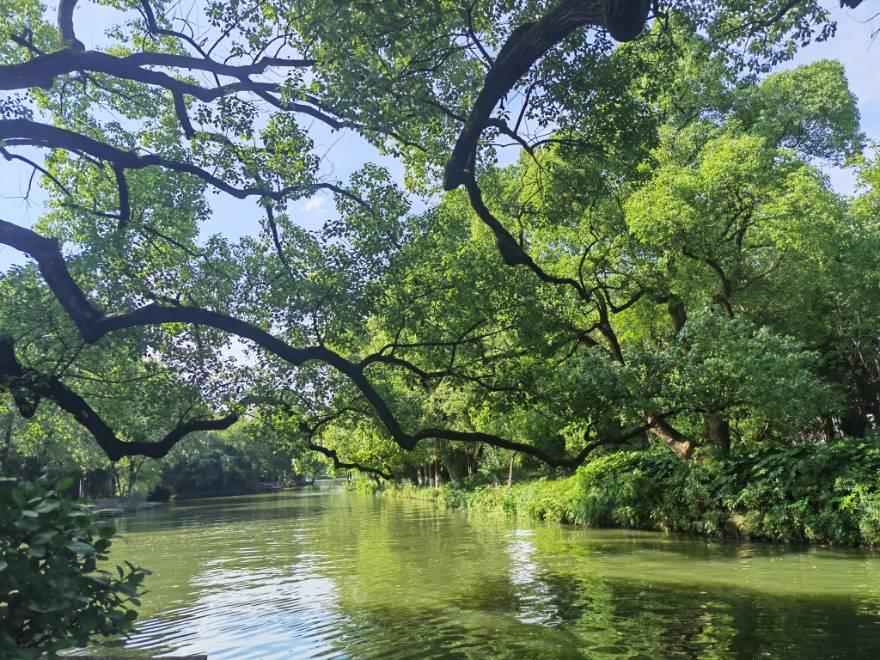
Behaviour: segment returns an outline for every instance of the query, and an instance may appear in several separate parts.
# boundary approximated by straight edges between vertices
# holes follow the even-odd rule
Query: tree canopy
[[[863,434],[880,415],[877,324],[879,162],[867,146],[841,64],[830,60],[770,74],[803,44],[832,38],[835,25],[819,2],[561,0],[452,3],[247,0],[205,3],[198,18],[181,15],[173,2],[143,0],[101,1],[115,18],[101,45],[79,39],[77,0],[61,0],[53,18],[34,0],[8,0],[0,17],[0,154],[34,170],[50,199],[33,228],[0,219],[0,242],[31,257],[0,277],[0,394],[26,419],[59,409],[87,430],[110,459],[163,456],[191,432],[226,429],[247,414],[265,437],[322,454],[338,468],[356,467],[387,477],[441,458],[451,476],[509,450],[552,467],[575,468],[599,450],[660,441],[684,459],[702,445],[726,452],[733,442],[795,441]],[[354,133],[406,166],[405,184],[370,162],[344,180],[333,176],[314,137],[319,130]],[[256,230],[235,240],[212,231],[212,205],[224,196],[252,200]],[[314,195],[331,195],[335,208],[317,230],[298,223],[291,205]],[[854,199],[835,193],[822,169],[827,163],[857,168],[862,186]]]

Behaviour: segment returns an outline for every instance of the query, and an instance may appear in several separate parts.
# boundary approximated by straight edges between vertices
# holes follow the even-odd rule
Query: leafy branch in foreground
[[[143,579],[150,571],[129,565],[112,572],[99,567],[99,562],[105,561],[115,533],[113,523],[100,521],[86,508],[59,494],[71,484],[59,483],[53,488],[43,479],[32,482],[0,478],[0,630],[0,652],[5,657],[34,658],[75,646],[83,646],[94,637],[119,635],[129,630],[135,618]]]

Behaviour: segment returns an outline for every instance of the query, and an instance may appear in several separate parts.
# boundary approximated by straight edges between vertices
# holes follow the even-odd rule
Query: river
[[[471,515],[426,503],[347,493],[335,485],[301,492],[184,501],[122,519],[111,556],[151,568],[137,631],[127,642],[128,648],[185,654],[206,653],[212,659],[322,657],[379,658],[561,658],[760,657],[783,658],[880,657],[880,558],[869,553],[706,541],[641,532],[591,530],[523,522],[492,515]]]

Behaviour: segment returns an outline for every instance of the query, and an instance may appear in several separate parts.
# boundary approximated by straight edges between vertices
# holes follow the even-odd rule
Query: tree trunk
[[[112,481],[113,491],[118,497],[122,497],[122,488],[117,468],[117,463],[113,463],[111,469],[111,477]]]
[[[513,478],[514,461],[516,456],[517,451],[512,451],[510,457],[508,477],[507,487],[509,488],[512,486]]]
[[[128,475],[127,496],[129,499],[132,495],[133,489],[136,479],[137,473],[135,469],[135,464],[133,459],[129,457],[128,462],[128,468],[129,466]]]
[[[842,433],[846,436],[853,437],[864,437],[868,427],[867,417],[857,408],[851,407],[840,417],[840,425]]]
[[[824,438],[826,442],[831,442],[835,439],[836,435],[834,420],[831,415],[826,415],[821,418]]]
[[[4,440],[3,445],[3,452],[1,457],[0,455],[0,464],[5,464],[8,460],[11,448],[11,444],[14,420],[12,414],[7,414],[5,417],[5,423],[3,436]]]
[[[672,319],[674,333],[676,336],[680,333],[687,321],[687,317],[686,308],[684,302],[678,299],[675,299],[668,304],[668,311]]]
[[[726,420],[714,414],[706,414],[704,417],[705,430],[707,440],[719,448],[722,455],[726,457],[730,452],[730,445],[731,439],[729,422]]]
[[[441,470],[445,470],[447,476],[452,485],[458,487],[461,485],[463,478],[462,471],[463,467],[460,460],[462,455],[447,449],[442,455],[440,460]]]

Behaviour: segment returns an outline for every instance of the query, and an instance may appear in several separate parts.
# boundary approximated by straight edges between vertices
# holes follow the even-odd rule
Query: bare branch
[[[78,0],[60,0],[58,6],[57,23],[61,42],[65,44],[68,48],[82,50],[85,46],[76,38],[73,23],[73,14]]]

